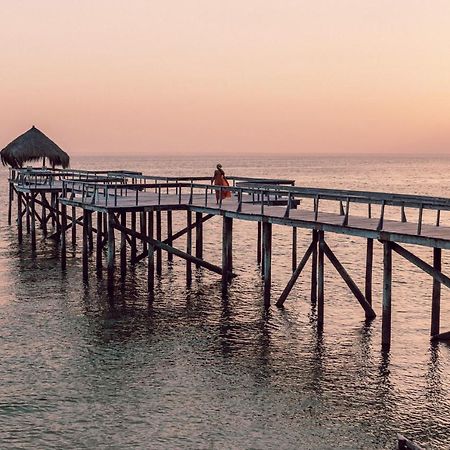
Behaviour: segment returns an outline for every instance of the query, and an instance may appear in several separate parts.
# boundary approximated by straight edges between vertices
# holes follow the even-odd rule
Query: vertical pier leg
[[[261,254],[261,222],[258,221],[257,232],[257,264],[261,264],[262,255]]]
[[[319,330],[323,330],[324,318],[324,242],[324,231],[318,231],[318,236],[319,242],[318,247],[318,273],[317,280],[318,284],[317,289],[317,304],[318,326]]]
[[[93,214],[91,211],[88,216],[88,236],[89,248],[89,252],[93,252],[94,245],[93,236],[93,231],[92,220]]]
[[[441,283],[433,278],[432,304],[431,323],[431,336],[439,334],[440,330],[440,310],[441,288]],[[434,269],[440,272],[442,263],[441,254],[442,252],[440,248],[433,248],[433,265]]]
[[[311,301],[314,305],[317,300],[317,252],[318,234],[318,230],[312,230],[312,240],[314,245],[311,257],[312,264],[311,271]]]
[[[30,234],[30,194],[28,193],[25,194],[26,212],[26,230],[27,234]]]
[[[262,226],[263,250],[264,272],[264,305],[266,309],[270,306],[271,290],[271,276],[272,242],[272,224],[264,221]]]
[[[144,236],[147,235],[147,219],[146,214],[145,212],[141,212],[140,215],[140,230],[141,232]],[[143,252],[144,254],[147,250],[147,242],[143,241]],[[153,212],[152,215],[153,217]]]
[[[50,203],[52,208],[55,210],[56,208],[56,197],[54,193],[49,194],[51,195]],[[52,223],[53,229],[55,226],[55,219],[56,211],[54,216],[53,214],[52,217]]]
[[[83,208],[83,236],[82,241],[83,245],[82,250],[82,262],[83,278],[84,282],[88,280],[88,238],[89,216],[90,212]]]
[[[192,254],[192,231],[191,227],[192,223],[192,213],[191,211],[187,211],[187,228],[188,226],[187,236],[186,253],[191,254]],[[186,260],[186,282],[188,286],[191,286],[192,280],[192,265],[191,261]]]
[[[11,181],[9,181],[9,194],[8,213],[8,225],[11,225],[12,210],[13,194],[13,185]]]
[[[31,226],[31,242],[32,250],[35,251],[36,249],[36,226],[35,205],[35,195],[37,194],[31,193],[30,198],[30,206]]]
[[[102,271],[102,251],[103,233],[102,231],[103,219],[101,211],[97,212],[97,223],[96,246],[96,267],[97,275],[101,275]]]
[[[196,233],[195,252],[195,256],[200,259],[203,259],[203,230],[202,213],[197,212],[196,215]],[[197,264],[197,268],[199,267]]]
[[[147,282],[149,298],[149,303],[152,303],[154,299],[154,271],[155,273],[154,258],[155,250],[154,245],[148,244],[148,251],[147,255],[148,261],[148,267]],[[153,211],[148,211],[148,236],[153,238],[154,234],[154,222]]]
[[[126,276],[127,266],[127,258],[126,243],[127,245],[126,237],[126,233],[122,230],[120,237],[121,235],[120,246],[120,266],[121,280],[124,281]],[[120,222],[123,227],[126,227],[126,212],[121,212],[120,215]]]
[[[108,237],[108,251],[107,255],[108,277],[108,283],[111,287],[113,284],[114,275],[115,259],[115,247],[114,224],[113,212],[108,212],[108,231],[107,235]]]
[[[76,233],[77,235],[76,228],[76,218],[77,220],[76,213],[76,207],[74,206],[72,206],[72,217],[71,230],[72,246],[75,247],[76,243]]]
[[[382,317],[382,347],[386,349],[390,348],[391,338],[391,308],[392,296],[391,292],[392,284],[392,249],[389,242],[385,241],[383,244],[383,294]]]
[[[61,237],[60,246],[61,244],[61,268],[63,271],[66,270],[66,238],[67,216],[67,207],[64,203],[61,206],[61,220],[62,224]]]
[[[163,240],[162,239],[162,229],[161,218],[162,220],[161,214],[161,210],[157,210],[156,213],[156,239],[159,241]],[[162,272],[162,252],[161,248],[158,247],[156,250],[156,271],[158,276],[161,276]]]
[[[23,195],[21,192],[17,192],[17,215],[18,235],[18,240],[19,244],[21,244],[23,240],[23,210],[22,199]]]
[[[168,209],[167,214],[167,239],[168,245],[172,246],[173,243],[172,238],[173,233],[172,216],[172,211]],[[168,252],[167,258],[168,256],[168,261],[171,262],[173,261],[173,254],[169,253]]]
[[[131,253],[130,251],[131,260],[132,264],[135,264],[135,262],[137,254],[137,241],[135,236],[131,236]],[[131,228],[134,233],[136,230],[136,212],[132,211],[131,214]]]
[[[232,260],[232,253],[233,231],[233,219],[228,217],[223,216],[222,239],[222,293],[227,293],[228,284],[232,270],[233,261]]]
[[[295,271],[297,267],[297,229],[298,228],[294,227],[292,229],[292,272],[296,272]]]
[[[372,305],[372,286],[373,264],[373,239],[368,237],[367,241],[366,262],[365,288],[365,297],[368,303]]]
[[[41,227],[43,231],[44,236],[48,235],[47,234],[47,216],[45,204],[45,194],[43,193],[41,193],[42,206],[41,213],[41,218],[42,222],[41,223]],[[66,224],[67,226],[67,221]]]

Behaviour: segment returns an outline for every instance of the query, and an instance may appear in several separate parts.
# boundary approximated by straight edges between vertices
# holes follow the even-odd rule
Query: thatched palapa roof
[[[22,167],[27,161],[35,161],[43,158],[47,158],[52,167],[57,166],[61,166],[65,168],[69,166],[70,158],[62,149],[37,128],[33,126],[32,128],[15,139],[1,150],[0,154],[3,165],[9,165],[14,168]]]

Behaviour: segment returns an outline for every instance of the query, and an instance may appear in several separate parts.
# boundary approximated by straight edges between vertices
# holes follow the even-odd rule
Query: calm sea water
[[[125,285],[117,284],[114,298],[107,294],[104,281],[92,274],[86,286],[81,280],[80,247],[69,251],[67,273],[61,274],[56,244],[39,238],[36,258],[31,255],[28,237],[19,248],[14,227],[6,225],[7,170],[1,169],[0,211],[0,448],[70,448],[233,449],[394,449],[397,431],[432,449],[450,449],[450,346],[445,343],[430,345],[429,334],[432,279],[394,256],[393,321],[393,346],[388,354],[380,352],[381,310],[381,250],[375,246],[374,307],[380,317],[366,325],[363,312],[329,263],[326,267],[324,336],[316,334],[315,310],[309,300],[309,267],[280,311],[274,306],[266,313],[262,307],[262,285],[256,261],[256,223],[235,222],[234,240],[236,277],[231,286],[228,300],[221,299],[219,277],[198,269],[191,289],[186,288],[183,262],[177,260],[171,267],[164,258],[163,277],[157,281],[155,305],[149,309],[146,295],[145,262],[128,273]],[[450,196],[450,159],[388,158],[336,158],[260,159],[228,158],[220,161],[228,174],[296,178],[297,185],[377,190]],[[130,158],[126,159],[74,158],[73,168],[140,170],[148,174],[209,175],[218,161],[211,158]],[[363,281],[365,248],[363,239],[329,235],[328,242],[358,282]],[[290,276],[290,233],[281,226],[274,226],[273,296],[279,294]],[[205,223],[205,259],[220,262],[220,217]],[[450,330],[450,295],[444,287],[442,303],[442,331]],[[307,248],[310,232],[299,231],[299,253]],[[415,252],[431,262],[430,249],[414,248]],[[185,223],[181,214],[174,219],[180,228]],[[444,252],[444,271],[450,272],[448,258]]]

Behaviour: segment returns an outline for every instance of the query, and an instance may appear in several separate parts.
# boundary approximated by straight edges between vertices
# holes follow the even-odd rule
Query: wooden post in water
[[[372,285],[373,263],[373,241],[372,237],[367,239],[366,262],[365,288],[365,295],[366,301],[370,304],[372,304]]]
[[[84,282],[88,280],[88,250],[89,252],[88,243],[88,239],[89,229],[88,231],[89,223],[89,216],[90,212],[83,208],[83,236],[82,240],[83,244],[82,249],[82,262],[83,278]]]
[[[122,230],[121,233],[120,238],[121,236],[120,245],[120,266],[121,280],[124,281],[126,276],[127,268],[127,258],[126,243],[127,245],[126,237],[126,233]],[[124,227],[126,227],[126,211],[125,213],[124,211],[120,213],[120,224]]]
[[[102,252],[103,234],[102,230],[103,220],[103,216],[102,212],[98,211],[97,214],[97,223],[96,246],[96,267],[97,275],[101,276],[102,270]]]
[[[17,215],[18,235],[18,240],[19,244],[21,244],[23,240],[23,213],[22,215],[23,210],[22,199],[23,195],[19,190],[17,193]]]
[[[146,232],[147,226],[147,221],[146,214],[145,212],[141,212],[140,215],[140,230],[143,235],[145,235],[148,233]],[[143,253],[146,253],[147,249],[147,242],[145,241],[143,241]]]
[[[258,221],[257,232],[257,264],[261,264],[261,257],[262,259],[261,250],[261,223],[262,222]]]
[[[441,283],[434,278],[433,281],[432,302],[431,325],[431,336],[439,334],[440,330],[440,310],[441,288]],[[441,248],[433,248],[433,266],[435,270],[441,272],[442,261],[441,256]]]
[[[74,247],[76,244],[76,232],[77,234],[76,227],[76,207],[74,206],[72,206],[72,217],[71,230],[72,246]]]
[[[41,210],[41,228],[43,231],[44,236],[48,235],[47,234],[47,217],[45,203],[46,198],[45,197],[45,193],[42,192],[41,195],[42,207]]]
[[[35,200],[35,195],[37,194],[31,193],[30,198],[30,205],[31,225],[31,242],[32,250],[35,251],[36,249],[36,221]]]
[[[148,251],[147,255],[148,261],[148,265],[147,282],[149,299],[149,303],[152,303],[154,299],[154,274],[155,270],[154,263],[154,257],[155,249],[153,245],[149,244],[148,247]],[[154,231],[154,226],[153,211],[148,211],[148,236],[153,239]]]
[[[192,213],[189,209],[187,212],[187,225],[188,229],[187,232],[187,236],[186,253],[190,255],[192,254],[192,227],[191,229],[192,223]],[[187,286],[191,286],[192,280],[192,265],[191,261],[187,260],[186,261],[186,280]]]
[[[232,258],[233,229],[233,219],[229,217],[223,216],[222,237],[222,293],[226,294],[228,287],[228,283],[230,279],[230,275],[232,272],[233,263]]]
[[[382,347],[386,349],[390,348],[391,338],[391,317],[392,287],[392,250],[390,242],[384,240],[383,245],[383,294],[382,317]]]
[[[13,185],[11,181],[9,181],[9,194],[8,213],[8,225],[11,225],[12,215],[12,211],[13,193]]]
[[[161,214],[161,210],[157,210],[156,213],[156,239],[161,242],[162,238],[162,223],[161,225],[162,219]],[[158,276],[161,276],[162,272],[162,252],[161,248],[158,247],[156,250],[156,271]]]
[[[67,217],[67,207],[64,203],[61,206],[61,220],[62,224],[61,235],[61,243],[60,241],[61,249],[61,268],[63,271],[66,270],[66,239]]]
[[[264,272],[264,305],[266,309],[270,306],[271,290],[271,277],[272,243],[272,224],[268,222],[263,222],[262,228],[263,250]]]
[[[317,230],[312,230],[312,236],[313,248],[311,258],[312,265],[311,270],[311,301],[314,305],[317,300],[317,252],[318,234]]]
[[[292,272],[294,273],[297,267],[297,229],[296,227],[292,227]]]
[[[107,255],[108,277],[108,284],[112,287],[114,279],[115,255],[115,247],[114,224],[114,217],[113,212],[108,212],[108,229],[107,233],[108,239],[108,251]]]
[[[89,252],[93,252],[94,245],[93,238],[93,233],[92,218],[93,214],[91,211],[88,216],[88,232]]]
[[[320,230],[318,233],[318,264],[317,287],[317,306],[318,328],[319,330],[323,330],[324,320],[324,241],[324,232]]]
[[[132,235],[131,238],[131,249],[130,254],[132,265],[133,263],[134,265],[137,254],[137,243],[136,236]],[[136,212],[132,210],[131,215],[131,228],[134,233],[136,230]]]
[[[172,238],[173,230],[172,219],[172,211],[168,209],[167,214],[167,241],[168,245],[172,246],[173,243]],[[168,261],[171,262],[173,261],[173,254],[168,252]]]
[[[200,212],[196,212],[196,230],[195,251],[195,256],[200,259],[203,259],[203,230],[202,213]],[[198,265],[195,267],[199,268],[200,266]]]
[[[27,234],[30,234],[30,194],[28,193],[25,194],[26,212],[26,230]]]

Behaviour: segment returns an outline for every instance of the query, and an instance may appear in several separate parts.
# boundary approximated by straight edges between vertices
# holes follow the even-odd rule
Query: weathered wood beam
[[[203,230],[202,213],[200,212],[196,212],[195,229],[195,256],[200,259],[203,259]]]
[[[22,217],[23,219],[22,204],[22,198],[23,194],[21,192],[17,192],[17,215],[18,235],[18,240],[19,244],[21,244],[23,240],[23,222]]]
[[[263,240],[263,253],[264,269],[264,307],[267,308],[270,306],[271,292],[271,277],[272,255],[272,224],[268,222],[263,222],[262,228]]]
[[[317,300],[317,257],[318,235],[318,231],[313,229],[312,233],[312,237],[313,247],[312,256],[311,261],[312,259],[311,276],[311,302],[314,304]]]
[[[364,310],[366,315],[366,319],[372,319],[376,317],[376,315],[372,307],[356,284],[353,280],[349,274],[340,262],[334,253],[326,243],[324,243],[324,250],[325,254],[337,271],[341,277],[345,282]]]
[[[324,262],[324,253],[326,244],[324,240],[324,233],[321,229],[318,233],[318,262],[317,285],[317,313],[318,327],[319,331],[323,330],[324,320],[324,269],[325,271]]]
[[[297,229],[296,227],[292,227],[292,272],[296,272],[295,271],[297,267]]]
[[[186,240],[187,238],[186,247],[186,253],[190,255],[192,254],[192,212],[189,210],[186,211],[187,217],[187,229]],[[191,286],[192,282],[192,262],[188,258],[186,261],[186,282],[187,286]],[[160,247],[158,250],[161,251]]]
[[[222,293],[226,293],[228,288],[229,274],[232,273],[232,253],[233,231],[233,219],[228,217],[223,216],[222,237]]]
[[[373,239],[369,238],[367,239],[366,258],[366,263],[365,286],[365,299],[371,306],[372,302],[372,289],[373,267]]]
[[[173,242],[173,222],[172,211],[168,209],[167,214],[167,236],[166,243],[171,246],[172,246]],[[169,253],[167,255],[169,263],[173,261],[173,254]]]
[[[32,250],[35,251],[36,249],[36,218],[35,199],[35,195],[37,194],[31,193],[30,196],[30,206],[31,226],[31,242]]]
[[[89,211],[85,209],[83,212],[83,235],[82,243],[83,241],[82,254],[82,262],[83,280],[86,282],[88,279],[88,256],[89,250],[88,246],[89,230],[88,231],[89,223]]]
[[[114,277],[115,259],[115,235],[114,237],[115,221],[117,220],[112,212],[108,212],[108,228],[107,232],[108,236],[108,249],[107,256],[108,278],[108,282],[109,286],[112,286]]]
[[[102,253],[103,249],[102,240],[103,213],[99,211],[97,213],[97,231],[98,231],[96,235],[96,267],[97,275],[101,275],[102,271]]]
[[[313,251],[315,243],[311,243],[308,248],[299,264],[296,268],[293,274],[285,288],[277,301],[276,306],[282,307],[289,294],[309,259]]]
[[[431,328],[430,332],[431,336],[439,334],[440,330],[440,313],[441,291],[441,283],[433,277],[432,303],[431,324]],[[442,252],[440,248],[433,248],[433,267],[436,272],[441,272],[442,262]]]
[[[127,252],[126,247],[127,239],[126,233],[122,231],[120,235],[120,272],[122,281],[124,281],[126,277],[127,267]],[[126,212],[121,212],[120,215],[120,221],[122,226],[126,228]]]
[[[66,269],[66,235],[65,231],[61,231],[61,239],[60,243],[61,247],[61,268],[64,272]],[[61,208],[62,220],[62,230],[66,230],[67,220],[67,209],[66,205],[63,204]]]
[[[383,244],[383,293],[382,316],[382,348],[389,349],[391,342],[391,326],[392,304],[392,243],[386,240]]]

